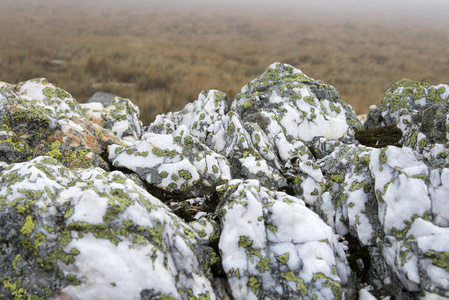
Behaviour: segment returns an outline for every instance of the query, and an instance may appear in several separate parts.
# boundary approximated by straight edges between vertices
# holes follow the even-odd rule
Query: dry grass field
[[[261,74],[270,64],[277,61],[291,64],[310,76],[333,85],[340,93],[343,99],[354,107],[357,113],[366,113],[370,104],[379,104],[386,90],[398,80],[404,78],[436,84],[449,82],[449,18],[443,18],[439,8],[423,9],[421,15],[409,15],[406,9],[401,13],[394,12],[382,14],[378,11],[356,12],[349,8],[307,7],[304,1],[287,2],[281,6],[265,1],[248,3],[240,1],[211,1],[200,3],[189,1],[175,1],[168,5],[167,1],[141,0],[120,1],[116,0],[75,1],[61,0],[0,0],[0,81],[15,83],[36,77],[46,77],[51,82],[70,92],[80,102],[85,102],[95,91],[108,91],[130,99],[140,107],[142,120],[148,125],[157,114],[181,109],[187,102],[195,100],[202,89],[218,89],[226,93],[231,101],[245,84]]]

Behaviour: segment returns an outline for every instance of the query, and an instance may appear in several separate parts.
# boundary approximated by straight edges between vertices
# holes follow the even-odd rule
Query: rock
[[[229,162],[223,157],[212,151],[192,136],[184,133],[182,129],[170,135],[165,135],[150,133],[145,134],[142,140],[137,142],[133,145],[127,146],[112,145],[109,149],[109,157],[114,167],[125,167],[133,171],[148,183],[166,191],[172,193],[183,194],[187,196],[200,196],[213,192],[216,185],[221,184],[231,179]]]
[[[103,128],[111,131],[116,136],[124,140],[132,143],[140,139],[143,129],[142,123],[139,119],[139,109],[128,99],[117,97],[107,103],[95,103],[79,104],[84,109],[87,116],[95,123]]]
[[[365,121],[363,124],[365,129],[369,129],[382,126],[382,117],[380,109],[375,105],[371,105],[369,108],[369,112],[365,117],[366,120]]]
[[[434,86],[424,83],[404,79],[394,84],[387,92],[381,104],[380,113],[376,110],[370,110],[368,116],[368,120],[378,120],[373,122],[376,126],[395,125],[402,130],[403,134],[401,144],[412,147],[414,149],[421,152],[426,152],[433,156],[435,155],[433,148],[438,144],[444,144],[448,142],[449,130],[446,125],[448,124],[449,102],[449,86],[442,84]]]
[[[139,109],[127,99],[116,97],[111,102],[78,104],[68,93],[41,79],[16,84],[0,83],[0,295],[7,299],[288,299],[449,299],[449,213],[448,108],[449,86],[400,81],[387,92],[379,108],[372,106],[363,127],[350,106],[343,102],[334,88],[310,77],[289,65],[276,63],[251,82],[229,103],[225,94],[216,90],[204,91],[181,111],[158,116],[150,126],[144,128],[139,120]]]
[[[263,299],[267,297],[274,299],[340,299],[343,295],[342,285],[348,283],[349,269],[343,248],[330,228],[317,215],[307,208],[302,200],[280,192],[272,192],[263,187],[255,180],[232,180],[227,186],[222,188],[226,192],[218,209],[222,226],[219,245],[224,270],[235,299]]]
[[[253,178],[262,181],[264,185],[278,187],[286,185],[286,181],[279,172],[280,164],[272,146],[269,142],[264,132],[257,123],[243,123],[239,115],[230,110],[226,95],[216,90],[202,92],[196,101],[188,105],[180,112],[172,114],[158,116],[147,131],[162,134],[171,134],[178,132],[185,134],[190,134],[194,137],[205,147],[222,156],[230,168],[230,175],[226,180],[233,178]]]
[[[113,101],[115,97],[119,96],[113,93],[103,92],[100,91],[95,93],[88,99],[87,103],[100,103],[105,104]]]
[[[448,169],[435,166],[429,168],[424,162],[422,155],[407,147],[399,148],[390,146],[380,149],[376,149],[353,145],[340,148],[319,162],[319,166],[327,171],[326,175],[328,187],[318,202],[318,211],[325,221],[340,235],[355,237],[360,244],[357,251],[364,251],[366,256],[371,255],[370,266],[360,271],[360,275],[366,278],[370,284],[374,284],[373,278],[388,278],[388,282],[383,282],[383,288],[391,294],[398,286],[403,285],[407,291],[438,291],[440,295],[445,295],[447,287],[443,280],[439,285],[433,268],[423,269],[429,262],[429,247],[422,250],[417,245],[419,238],[409,231],[424,225],[433,229],[432,233],[419,231],[419,235],[428,239],[432,236],[440,236],[441,241],[446,239],[444,228],[448,224],[447,219],[449,208],[446,203],[445,175]],[[438,262],[444,255],[444,249],[432,263],[439,266],[439,271],[446,267]],[[413,297],[406,294],[399,298]],[[382,250],[379,256],[378,253],[379,244]],[[373,256],[376,256],[376,264],[373,263]],[[435,191],[442,194],[436,197]]]
[[[72,167],[79,167],[100,166],[107,169],[107,163],[102,159],[102,154],[107,150],[107,146],[115,143],[125,145],[125,142],[108,130],[98,125],[89,118],[83,109],[70,94],[52,85],[45,79],[34,79],[17,85],[1,84],[0,89],[0,160],[8,163],[17,162],[23,162],[42,155],[47,155],[57,159],[65,165]]]
[[[329,140],[334,140],[344,137],[353,137],[355,129],[360,128],[361,124],[354,112],[347,104],[343,102],[335,88],[320,81],[312,79],[297,69],[285,64],[274,63],[261,76],[242,88],[242,93],[237,95],[231,107],[241,116],[243,121],[252,120],[255,113],[266,119],[266,125],[261,129],[269,131],[267,136],[271,141],[277,134],[283,134],[288,141],[299,140],[307,142],[318,136],[322,136]]]
[[[100,168],[80,169],[69,169],[50,157],[39,157],[28,162],[10,165],[2,172],[0,192],[0,234],[2,243],[0,293],[24,297],[34,295],[44,298],[52,297],[68,299],[132,299],[152,296],[178,298],[215,296],[211,283],[200,267],[196,253],[199,248],[196,231],[170,212],[169,208],[118,171],[106,172]]]

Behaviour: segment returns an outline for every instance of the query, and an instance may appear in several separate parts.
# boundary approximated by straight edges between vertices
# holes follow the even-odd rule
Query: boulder
[[[381,103],[380,109],[371,109],[367,117],[371,127],[375,127],[387,125],[395,125],[402,130],[403,134],[401,144],[408,146],[422,153],[426,153],[433,160],[438,159],[437,156],[446,155],[447,151],[441,151],[441,144],[447,144],[449,137],[448,117],[449,109],[449,85],[441,84],[434,86],[424,83],[405,79],[395,83],[387,92]]]
[[[113,101],[114,98],[118,96],[118,95],[112,93],[104,92],[99,91],[99,92],[94,93],[88,100],[87,103],[100,103],[105,104],[110,102]]]
[[[121,138],[109,130],[101,126],[101,122],[95,122],[69,93],[51,84],[45,79],[34,79],[15,85],[0,83],[0,160],[9,163],[24,162],[36,157],[44,155],[50,156],[70,167],[79,167],[100,166],[107,169],[108,165],[101,156],[107,151],[107,146],[113,144],[126,144]]]
[[[363,125],[333,87],[310,77],[290,65],[275,63],[250,83],[229,103],[225,94],[216,90],[203,91],[181,111],[160,115],[145,129],[139,119],[139,109],[127,99],[116,97],[110,102],[78,104],[70,94],[40,78],[17,84],[0,83],[0,295],[7,299],[373,299],[449,299],[449,211],[448,110],[449,85],[436,86],[404,80],[397,83],[387,92],[379,108],[372,106]]]
[[[271,191],[261,186],[258,180],[232,180],[227,186],[220,188],[226,191],[218,208],[222,229],[219,242],[222,264],[235,299],[263,299],[267,297],[273,299],[341,299],[343,295],[342,287],[347,283],[350,271],[347,262],[343,245],[339,243],[337,235],[312,211],[308,209],[303,201],[282,192]]]
[[[158,297],[187,298],[215,295],[210,281],[206,276],[199,263],[197,253],[199,247],[195,230],[170,212],[169,208],[119,171],[107,172],[100,168],[78,169],[69,169],[53,158],[42,156],[26,162],[9,165],[1,174],[0,199],[0,235],[2,244],[0,290],[1,294],[23,298],[32,295],[41,299],[53,297],[60,299],[129,299]]]

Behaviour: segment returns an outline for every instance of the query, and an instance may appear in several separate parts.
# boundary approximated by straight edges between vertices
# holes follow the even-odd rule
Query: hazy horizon
[[[35,77],[44,77],[73,94],[78,101],[85,101],[96,91],[110,91],[131,99],[152,119],[155,114],[180,109],[188,102],[194,100],[203,89],[219,89],[232,98],[247,83],[258,76],[273,62],[289,63],[311,77],[333,85],[347,102],[359,113],[366,113],[370,104],[379,104],[387,89],[397,81],[404,78],[436,84],[449,82],[449,19],[446,15],[449,10],[449,0],[399,0],[391,1],[343,0],[339,1],[325,0],[308,1],[302,0],[219,0],[76,0],[0,0],[0,80],[15,83]],[[60,66],[51,65],[53,59],[65,62]]]

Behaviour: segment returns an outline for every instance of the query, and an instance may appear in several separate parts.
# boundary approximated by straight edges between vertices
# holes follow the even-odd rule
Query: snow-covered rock
[[[40,78],[15,85],[0,82],[0,296],[6,299],[400,299],[449,299],[449,166],[448,155],[449,85],[432,86],[407,80],[397,82],[387,93],[379,108],[372,106],[363,125],[333,87],[311,78],[292,66],[275,63],[250,83],[229,103],[225,94],[216,90],[204,91],[181,111],[160,115],[145,130],[139,120],[139,109],[127,99],[116,97],[110,102],[79,104],[66,92]]]
[[[219,245],[223,267],[235,299],[263,299],[267,297],[274,299],[340,299],[343,294],[342,286],[347,283],[350,272],[343,247],[330,227],[323,222],[317,214],[307,208],[302,200],[284,193],[267,190],[256,180],[233,180],[227,186],[220,188],[226,192],[218,209],[222,226]]]
[[[214,292],[210,281],[204,274],[197,257],[196,232],[174,214],[161,202],[120,172],[107,172],[100,168],[78,169],[68,169],[53,158],[42,156],[27,162],[9,165],[1,174],[0,197],[0,217],[2,252],[1,259],[1,293],[18,297],[33,295],[44,298],[53,297],[61,299],[133,299],[151,296],[181,298],[207,296],[214,298]]]
[[[78,167],[100,166],[106,169],[109,167],[102,157],[103,152],[107,151],[107,146],[113,144],[125,145],[126,143],[118,135],[103,127],[102,115],[95,118],[89,117],[86,112],[69,93],[51,84],[45,79],[34,79],[15,85],[0,83],[0,142],[1,160],[8,163],[17,162],[23,162],[42,155],[47,155],[53,157],[67,166]],[[134,131],[129,135],[137,137],[141,126],[138,120],[138,108],[125,99],[118,102],[127,102],[129,107],[134,107],[132,112],[121,109],[119,114],[111,114],[117,121],[128,118],[127,114],[135,114],[133,125],[127,130],[114,130],[120,133]],[[113,106],[111,112],[121,108]]]

